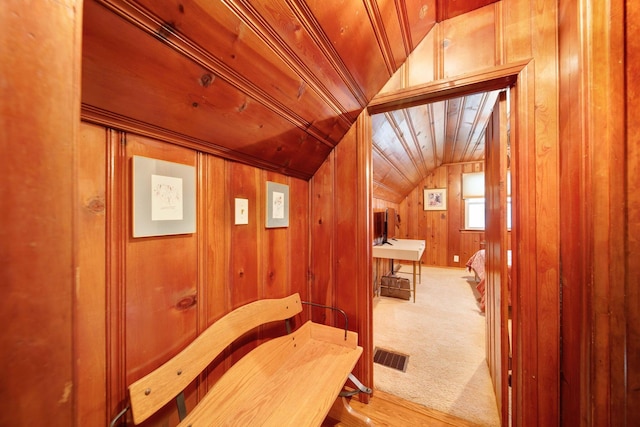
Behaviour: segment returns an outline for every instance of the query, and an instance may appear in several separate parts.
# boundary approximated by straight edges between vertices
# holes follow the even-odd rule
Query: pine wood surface
[[[400,398],[399,397],[376,390],[373,396],[367,405],[356,399],[351,399],[350,404],[352,408],[362,415],[369,417],[376,427],[401,427],[412,426],[435,427],[478,427],[474,423],[454,417],[449,415]],[[322,427],[342,427],[351,426],[348,422],[334,420],[328,417],[322,425]]]
[[[311,322],[307,322],[292,334],[273,339],[257,347],[234,365],[214,386],[180,424],[180,426],[245,425],[255,425],[256,420],[260,420],[262,426],[278,427],[284,425],[316,426],[322,423],[337,397],[362,352],[362,348],[357,346],[357,334],[349,332],[346,338],[343,330]]]
[[[197,376],[228,346],[247,332],[265,323],[291,318],[302,310],[300,298],[297,293],[283,299],[269,299],[259,300],[241,307],[229,313],[212,325],[195,340],[176,356],[129,387],[131,404],[135,424],[140,423],[158,410],[166,403],[182,391]],[[268,355],[281,366],[285,363],[277,358],[285,355],[281,353],[277,355]],[[242,380],[235,375],[235,382]],[[352,343],[352,349],[357,346]]]

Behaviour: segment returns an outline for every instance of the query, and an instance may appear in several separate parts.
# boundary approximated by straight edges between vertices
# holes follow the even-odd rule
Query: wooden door
[[[507,169],[507,102],[506,91],[501,91],[486,131],[485,205],[486,215],[486,264],[485,268],[486,292],[487,359],[492,378],[502,425],[508,425],[509,407],[508,368],[509,349],[508,334],[508,273],[507,260],[508,238],[506,217],[507,195],[506,183]]]

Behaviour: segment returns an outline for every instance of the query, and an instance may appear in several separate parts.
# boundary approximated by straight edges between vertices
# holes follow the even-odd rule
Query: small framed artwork
[[[133,156],[132,163],[133,191],[132,218],[133,238],[194,233],[196,229],[196,180],[195,167],[187,165],[138,156]]]
[[[289,227],[289,186],[287,185],[268,181],[266,184],[266,227],[268,228]]]
[[[434,210],[438,211],[443,210],[447,210],[447,188],[435,189],[428,189],[424,188],[424,195],[423,210]]]

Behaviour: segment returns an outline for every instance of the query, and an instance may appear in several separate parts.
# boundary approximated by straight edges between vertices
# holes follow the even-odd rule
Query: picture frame
[[[196,178],[195,167],[183,164],[166,161],[140,156],[132,156],[132,234],[134,238],[195,233],[196,229]]]
[[[272,228],[289,227],[289,185],[266,181],[266,220],[265,224],[266,228]]]
[[[429,189],[425,188],[424,193],[423,210],[440,211],[447,210],[447,189],[443,188]]]

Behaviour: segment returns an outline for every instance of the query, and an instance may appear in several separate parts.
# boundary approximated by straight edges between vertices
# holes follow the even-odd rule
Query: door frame
[[[534,66],[532,60],[526,60],[456,77],[441,80],[378,95],[371,100],[361,121],[370,125],[372,115],[474,93],[504,89],[511,90],[511,152],[512,186],[515,196],[512,200],[512,287],[511,291],[512,309],[512,402],[511,421],[514,426],[525,425],[524,420],[533,421],[538,407],[538,390],[545,390],[548,399],[559,399],[558,383],[559,379],[559,353],[555,353],[552,360],[545,360],[546,370],[543,376],[537,372],[540,368],[535,351],[538,346],[538,326],[535,321],[527,322],[521,321],[539,309],[538,304],[537,274],[535,258],[536,238],[535,227],[520,227],[519,224],[535,224],[536,218],[535,193],[535,162],[531,159],[535,152],[534,93]],[[358,293],[362,305],[371,297],[370,283],[362,283],[363,287]],[[371,132],[360,132],[360,138],[370,138],[359,145],[371,147]],[[367,304],[370,308],[364,323],[373,325],[373,305]],[[366,370],[373,373],[373,360],[366,360]],[[363,337],[363,341],[373,340],[373,332]],[[373,240],[373,231],[370,226],[368,241]],[[372,346],[373,342],[362,342],[365,348]],[[546,337],[558,343],[560,337]],[[525,415],[523,402],[527,402]],[[508,381],[508,376],[504,376],[503,381]],[[374,261],[370,258],[369,266]]]

